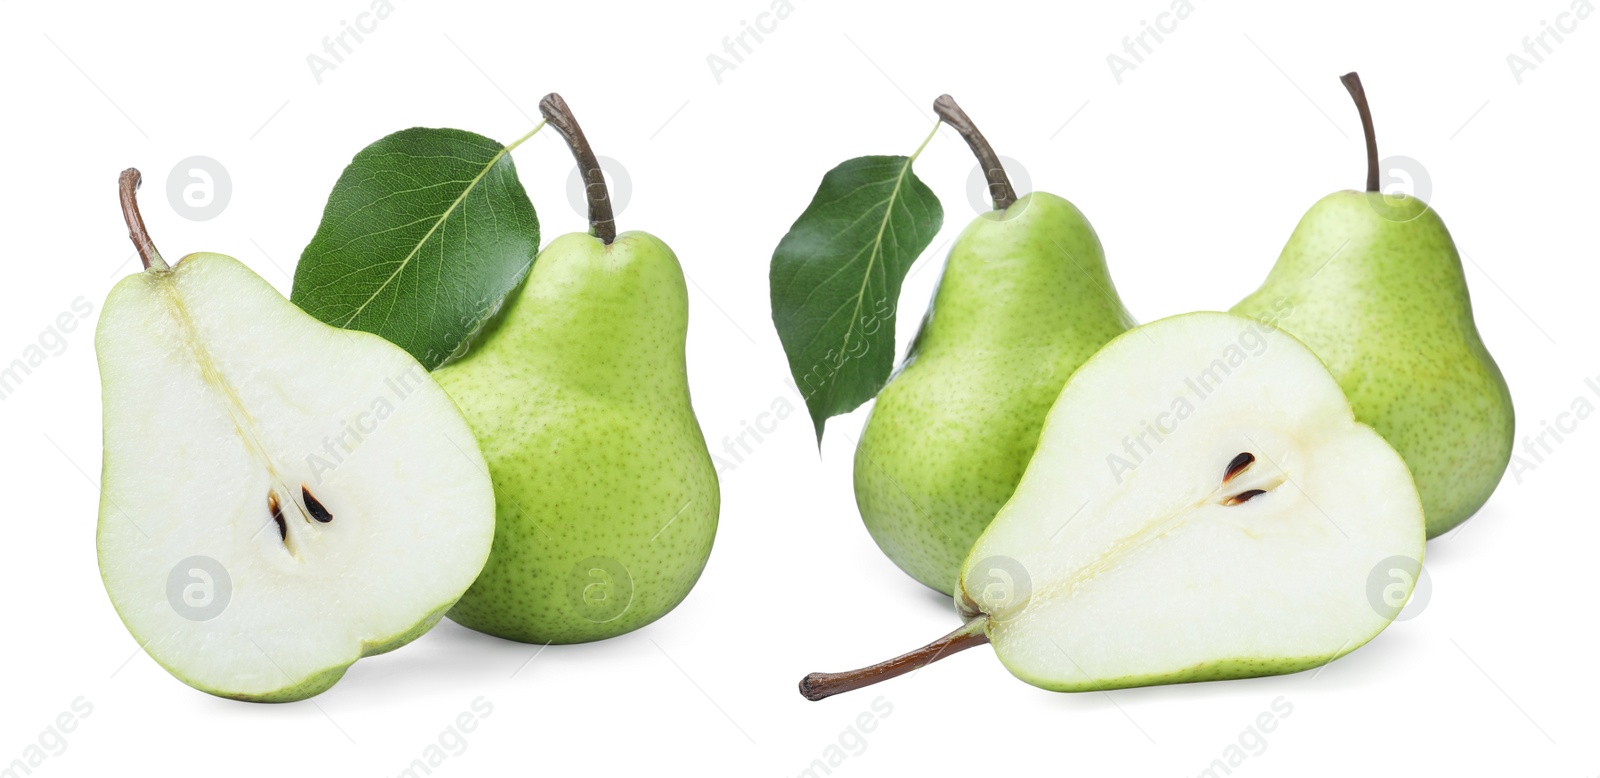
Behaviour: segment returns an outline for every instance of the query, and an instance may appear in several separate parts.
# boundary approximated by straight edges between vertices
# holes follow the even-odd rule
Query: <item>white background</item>
[[[1569,7],[1569,0],[1490,4],[1359,2],[1301,4],[1204,0],[1118,85],[1105,60],[1170,0],[1097,8],[1043,2],[874,4],[804,0],[718,84],[706,60],[771,0],[682,3],[428,3],[404,0],[319,85],[305,60],[371,0],[237,4],[0,2],[5,280],[0,285],[0,363],[19,357],[81,295],[94,310],[0,407],[0,471],[5,473],[0,767],[23,755],[78,697],[93,707],[34,774],[399,774],[480,698],[492,708],[434,775],[603,772],[796,776],[843,741],[834,774],[1198,775],[1280,698],[1293,708],[1233,772],[1237,775],[1407,774],[1593,776],[1600,772],[1595,671],[1595,467],[1600,421],[1582,421],[1457,532],[1428,544],[1431,601],[1361,650],[1324,669],[1286,677],[1077,695],[1050,694],[1011,678],[985,647],[868,691],[810,704],[794,690],[805,671],[854,667],[924,643],[956,625],[950,604],[904,576],[874,547],[853,506],[850,460],[866,408],[831,421],[820,455],[769,319],[769,255],[831,165],[860,154],[909,154],[932,125],[931,100],[948,90],[1037,187],[1073,199],[1098,228],[1122,299],[1140,320],[1230,305],[1258,285],[1302,212],[1325,193],[1363,183],[1359,120],[1336,76],[1359,69],[1374,107],[1381,151],[1419,159],[1463,255],[1480,329],[1513,387],[1521,440],[1597,393],[1594,220],[1599,19],[1584,19],[1518,84],[1505,58]],[[651,230],[674,247],[692,281],[689,359],[694,403],[713,451],[776,404],[797,409],[722,478],[721,532],[703,579],[684,605],[646,630],[598,644],[537,649],[443,625],[402,651],[357,663],[334,689],[308,702],[265,707],[212,698],[178,683],[137,649],[104,596],[94,555],[100,428],[92,323],[111,284],[138,266],[116,206],[115,179],[124,166],[145,170],[145,216],[168,258],[204,249],[235,255],[284,292],[334,181],[353,153],[385,134],[412,125],[461,127],[509,142],[534,125],[540,95],[565,95],[600,153],[623,163],[634,187],[619,228]],[[933,287],[947,242],[974,214],[964,188],[974,161],[953,131],[942,131],[915,166],[945,204],[945,227],[906,282],[899,335],[903,346]],[[513,155],[549,239],[586,226],[563,192],[572,160],[548,131]],[[217,159],[232,177],[232,202],[211,221],[185,220],[162,195],[171,167],[192,154]],[[859,737],[849,730],[877,698],[890,711]]]

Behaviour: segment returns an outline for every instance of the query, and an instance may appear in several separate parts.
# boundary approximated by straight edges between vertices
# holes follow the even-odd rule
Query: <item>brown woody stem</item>
[[[809,700],[817,701],[838,694],[869,686],[913,671],[944,657],[989,642],[986,632],[987,616],[979,616],[953,632],[925,646],[890,660],[856,670],[837,673],[811,673],[801,680],[799,685],[800,693]]]
[[[1367,171],[1366,192],[1376,192],[1380,191],[1379,170],[1379,161],[1375,137],[1375,131],[1369,105],[1359,77],[1356,72],[1350,72],[1341,77],[1341,81],[1347,89],[1356,104],[1363,127],[1367,154]]]
[[[170,269],[150,238],[138,206],[136,193],[141,183],[141,174],[136,168],[128,168],[121,173],[119,179],[119,194],[122,211],[129,230],[129,236],[136,248],[144,268],[162,271]]]
[[[607,245],[612,243],[616,235],[613,212],[604,176],[596,157],[574,115],[562,97],[555,93],[550,93],[539,102],[541,112],[549,124],[560,134],[570,147],[584,183],[588,206],[591,234]]]
[[[943,94],[934,101],[934,110],[941,120],[958,131],[966,141],[983,169],[988,183],[995,210],[1004,210],[1017,200],[1017,196],[997,155],[967,114],[957,104],[949,94]]]

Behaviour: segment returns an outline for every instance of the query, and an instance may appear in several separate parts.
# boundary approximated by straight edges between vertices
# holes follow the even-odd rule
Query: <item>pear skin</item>
[[[685,360],[687,297],[684,277],[675,255],[663,242],[643,232],[626,232],[609,244],[581,232],[558,237],[538,256],[526,282],[493,327],[464,358],[437,371],[435,377],[460,406],[484,451],[497,498],[497,524],[490,559],[479,577],[448,616],[474,630],[524,642],[577,643],[620,635],[659,619],[684,599],[699,577],[710,552],[720,510],[717,475],[690,403]]]
[[[1098,237],[1083,214],[1066,199],[1038,191],[1022,197],[1002,211],[979,215],[954,242],[929,314],[903,367],[880,393],[862,434],[855,460],[855,495],[866,526],[881,549],[904,571],[934,590],[953,595],[968,550],[1013,492],[1033,452],[1047,412],[1073,371],[1112,338],[1134,325],[1112,285]]]
[[[1430,539],[1465,521],[1487,501],[1508,465],[1514,438],[1514,412],[1506,381],[1478,334],[1460,258],[1448,230],[1435,211],[1417,197],[1394,197],[1375,192],[1341,191],[1323,198],[1304,215],[1262,286],[1235,306],[1232,311],[1266,319],[1285,302],[1293,311],[1277,317],[1276,325],[1299,338],[1324,361],[1352,402],[1357,418],[1376,429],[1402,456],[1411,471],[1423,503]]]

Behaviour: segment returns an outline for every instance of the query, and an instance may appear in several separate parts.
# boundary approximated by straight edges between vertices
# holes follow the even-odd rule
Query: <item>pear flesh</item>
[[[482,575],[448,615],[471,629],[522,642],[573,643],[603,639],[637,629],[665,615],[685,598],[703,571],[715,534],[720,504],[717,475],[690,401],[685,354],[688,314],[687,288],[677,258],[663,242],[643,232],[624,232],[609,243],[579,232],[557,238],[539,254],[524,285],[472,351],[434,373],[442,386],[460,404],[482,447],[499,501],[494,547]]]
[[[240,262],[218,254],[194,254],[169,269],[150,269],[119,282],[105,304],[95,339],[103,385],[104,457],[97,547],[101,572],[113,605],[136,640],[162,667],[193,687],[220,696],[253,701],[290,701],[328,689],[360,657],[391,650],[426,632],[469,586],[487,558],[493,533],[494,498],[484,462],[460,413],[423,367],[402,350],[375,335],[330,327],[306,315]]]
[[[1162,320],[1120,335],[1072,376],[1046,421],[1037,450],[1014,495],[975,545],[963,569],[959,607],[982,624],[1000,660],[1015,676],[1044,689],[1078,691],[1288,673],[1326,663],[1364,644],[1388,625],[1396,610],[1373,596],[1373,579],[1389,584],[1394,565],[1416,572],[1425,548],[1422,506],[1403,461],[1378,434],[1355,420],[1346,397],[1316,357],[1296,340],[1255,321],[1227,314],[1195,313]]]
[[[1359,419],[1375,428],[1406,459],[1426,510],[1429,537],[1440,535],[1469,518],[1488,500],[1508,466],[1514,441],[1514,413],[1508,385],[1477,331],[1460,258],[1448,231],[1437,213],[1416,197],[1344,190],[1323,198],[1304,215],[1260,289],[1233,307],[1235,312],[1265,318],[1286,309],[1276,325],[1304,341],[1326,364],[1345,391]]]
[[[1071,373],[1105,343],[1135,324],[1116,295],[1098,238],[1085,216],[1068,200],[1037,191],[998,211],[978,216],[954,242],[929,315],[904,366],[878,396],[857,449],[853,479],[858,507],[872,538],[899,567],[923,584],[949,595],[955,591],[961,565],[973,543],[1012,494],[1034,450],[1046,414]]]

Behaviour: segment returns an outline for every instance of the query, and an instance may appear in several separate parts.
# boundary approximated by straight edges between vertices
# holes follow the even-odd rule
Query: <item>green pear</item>
[[[1344,78],[1361,111],[1368,144],[1369,170],[1368,191],[1342,191],[1324,197],[1303,216],[1262,286],[1232,309],[1236,312],[1269,319],[1307,344],[1327,365],[1349,397],[1358,419],[1372,426],[1399,451],[1412,472],[1425,509],[1429,538],[1444,533],[1472,516],[1490,497],[1507,467],[1513,445],[1514,412],[1507,384],[1477,331],[1462,265],[1448,230],[1436,212],[1416,197],[1379,193],[1377,153],[1366,99],[1354,72]]]
[[[1009,183],[996,160],[985,167],[998,173],[996,210],[976,217],[953,244],[929,313],[902,368],[881,391],[867,421],[855,456],[854,483],[858,508],[873,539],[900,568],[922,583],[946,594],[953,594],[962,562],[974,542],[1012,494],[1034,450],[1045,416],[1072,372],[1110,339],[1134,325],[1112,285],[1100,242],[1085,216],[1070,201],[1039,191],[1009,202]],[[992,151],[947,95],[935,107],[970,140],[977,138],[980,160]]]
[[[659,239],[638,231],[614,236],[602,178],[589,184],[594,234],[572,233],[554,240],[538,255],[527,279],[493,326],[463,358],[434,372],[437,380],[461,408],[481,446],[496,494],[497,520],[492,551],[481,575],[448,615],[465,627],[513,640],[542,643],[581,643],[626,633],[662,617],[684,599],[702,572],[713,542],[719,509],[718,478],[690,402],[685,355],[688,310],[685,279],[675,254]],[[598,166],[564,103],[554,94],[540,104],[548,119],[573,145],[581,167],[598,178]]]
[[[1180,315],[1141,326],[1113,339],[1070,378],[1044,424],[1038,446],[1015,493],[970,550],[955,601],[967,624],[924,648],[858,671],[810,674],[800,684],[801,693],[813,701],[895,677],[967,648],[989,643],[1002,664],[1017,678],[1046,690],[1080,692],[1291,673],[1324,664],[1361,647],[1390,625],[1414,589],[1425,550],[1423,508],[1406,466],[1390,444],[1354,417],[1350,403],[1320,359],[1293,337],[1245,316],[1205,312]]]
[[[451,400],[407,352],[373,334],[331,327],[307,315],[239,261],[220,254],[195,253],[169,266],[151,244],[135,202],[139,171],[129,169],[121,179],[124,214],[146,270],[120,280],[104,304],[95,339],[102,382],[104,448],[97,546],[100,570],[111,602],[138,644],[162,667],[194,688],[222,697],[266,703],[300,700],[328,689],[360,658],[396,649],[429,630],[470,585],[490,554],[495,510],[491,483],[469,427]]]

